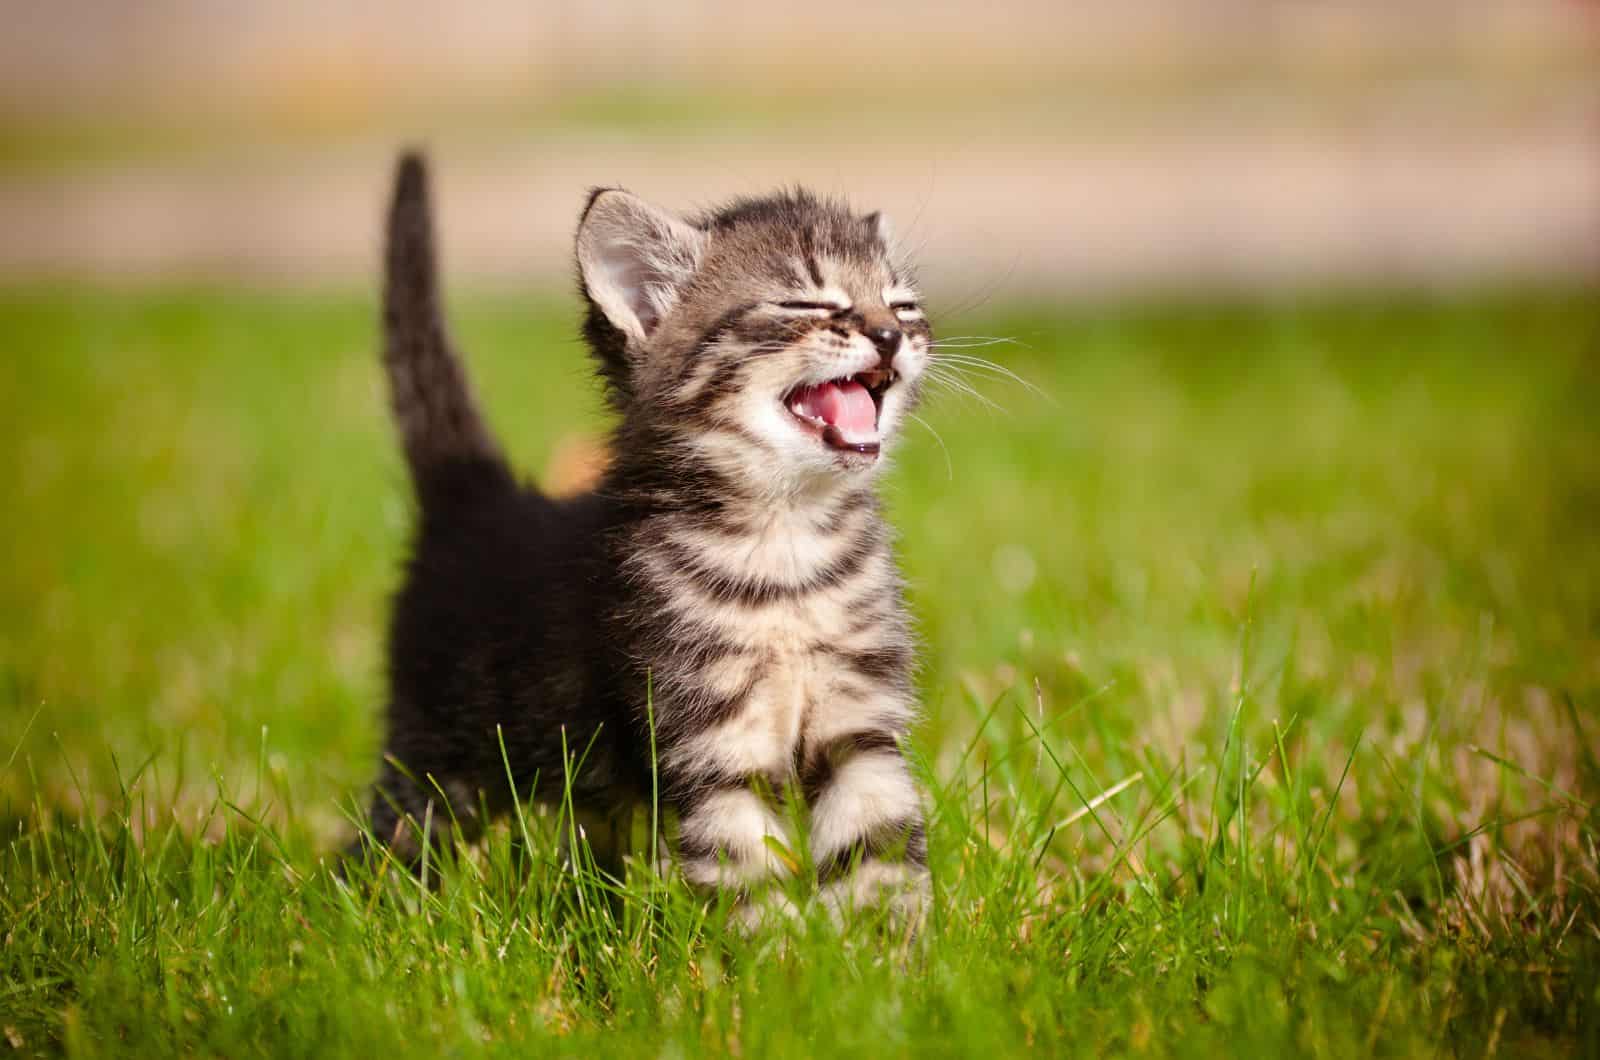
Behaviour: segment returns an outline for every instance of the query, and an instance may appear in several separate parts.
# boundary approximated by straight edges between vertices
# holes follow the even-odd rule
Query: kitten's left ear
[[[585,292],[610,322],[626,336],[630,345],[644,341],[652,334],[698,268],[705,247],[705,234],[672,214],[620,189],[598,189],[593,193],[579,224],[576,240],[576,256]]]

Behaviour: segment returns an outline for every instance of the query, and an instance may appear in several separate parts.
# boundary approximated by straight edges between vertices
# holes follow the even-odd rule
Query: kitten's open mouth
[[[837,379],[798,387],[783,398],[787,410],[807,429],[818,435],[826,446],[840,451],[875,457],[881,448],[878,422],[884,395],[898,377],[892,369],[880,368]]]

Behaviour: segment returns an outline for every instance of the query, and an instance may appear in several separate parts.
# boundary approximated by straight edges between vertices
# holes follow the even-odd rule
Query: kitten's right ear
[[[699,267],[705,241],[704,233],[675,216],[621,189],[598,189],[593,192],[580,221],[576,239],[576,255],[582,283],[589,298],[631,344],[648,339]]]

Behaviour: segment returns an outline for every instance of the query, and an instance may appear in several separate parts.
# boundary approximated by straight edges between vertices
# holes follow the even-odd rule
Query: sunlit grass
[[[563,860],[560,811],[531,810],[429,869],[437,889],[373,862],[340,886],[327,862],[377,761],[383,603],[403,551],[408,502],[373,359],[373,307],[361,298],[31,289],[0,295],[0,418],[6,425],[0,529],[0,1037],[29,1052],[373,1055],[376,1050],[807,1055],[1003,1052],[1558,1053],[1596,1049],[1600,945],[1596,836],[1600,823],[1600,430],[1593,415],[1600,317],[1588,295],[1332,300],[1319,304],[1078,308],[945,321],[944,332],[1016,338],[983,351],[1043,389],[974,381],[1001,410],[937,393],[922,413],[944,442],[914,425],[887,489],[924,642],[926,718],[914,747],[928,784],[936,902],[922,933],[815,917],[744,937],[640,860],[619,887]],[[459,329],[496,424],[530,472],[603,423],[566,304],[462,299]]]

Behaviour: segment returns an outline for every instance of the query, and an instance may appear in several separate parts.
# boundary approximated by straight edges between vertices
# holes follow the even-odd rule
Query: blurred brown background
[[[452,273],[506,284],[566,283],[569,232],[586,187],[616,182],[678,208],[799,181],[887,210],[922,253],[928,285],[959,297],[1140,289],[1550,281],[1600,275],[1600,5],[1569,0],[1424,0],[1363,4],[1226,0],[1057,3],[630,3],[123,3],[5,3],[7,31],[0,35],[0,276],[211,278],[366,284],[373,269],[378,215],[390,158],[400,142],[423,142],[435,153]]]

